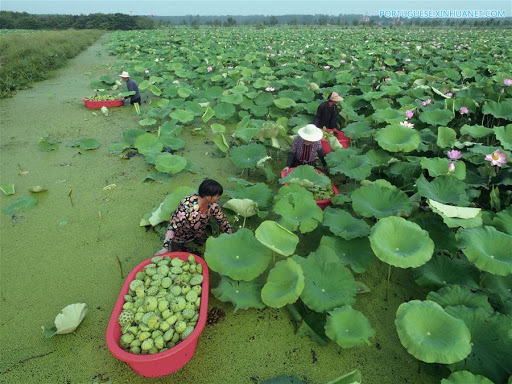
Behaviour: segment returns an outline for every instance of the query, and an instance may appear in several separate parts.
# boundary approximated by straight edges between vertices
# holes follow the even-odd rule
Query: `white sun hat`
[[[339,102],[345,100],[342,97],[341,98],[337,92],[332,92],[332,94],[330,96],[329,100],[332,101]]]
[[[123,71],[121,75],[118,76],[122,77],[130,77],[128,72],[127,71]]]
[[[323,131],[317,127],[313,124],[309,124],[304,127],[300,128],[298,131],[298,135],[303,139],[307,141],[315,142],[321,140],[323,136]]]

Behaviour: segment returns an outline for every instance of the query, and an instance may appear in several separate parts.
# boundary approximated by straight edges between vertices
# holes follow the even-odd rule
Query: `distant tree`
[[[231,27],[237,25],[237,24],[236,20],[232,17],[230,17],[232,16],[228,17],[226,21],[224,22],[224,26],[229,27]]]
[[[358,26],[359,24],[359,20],[355,19],[353,20],[352,21],[352,25],[354,26]]]
[[[286,23],[289,25],[295,26],[298,25],[298,21],[297,18],[295,18],[290,20]]]
[[[279,21],[276,16],[272,16],[269,21],[269,25],[272,26],[278,25]]]

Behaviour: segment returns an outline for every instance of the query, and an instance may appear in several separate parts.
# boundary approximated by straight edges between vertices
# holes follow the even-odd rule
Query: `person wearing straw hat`
[[[132,105],[136,103],[141,104],[141,99],[138,86],[135,81],[131,79],[128,72],[127,71],[123,71],[121,75],[119,75],[126,84],[128,91],[133,91],[136,93],[133,95],[125,97],[126,98],[130,97],[130,104]]]
[[[298,134],[293,141],[287,160],[286,166],[282,171],[288,171],[290,167],[295,167],[301,165],[310,165],[314,166],[317,156],[321,161],[324,167],[324,171],[326,171],[327,164],[326,164],[324,152],[320,141],[323,136],[323,131],[313,124],[309,124],[298,130]]]
[[[315,126],[319,127],[322,130],[324,126],[328,129],[338,129],[337,118],[339,111],[337,106],[338,102],[343,101],[343,98],[339,96],[339,94],[333,91],[329,96],[327,101],[324,102],[318,107],[314,122]]]

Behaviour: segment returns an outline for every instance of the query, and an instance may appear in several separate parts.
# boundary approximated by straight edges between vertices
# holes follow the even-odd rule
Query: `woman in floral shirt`
[[[157,253],[162,253],[170,251],[188,251],[187,244],[193,242],[200,244],[204,243],[207,237],[206,232],[206,227],[210,218],[214,217],[220,225],[221,232],[232,233],[231,228],[220,206],[216,203],[223,192],[222,186],[216,180],[206,179],[201,183],[197,194],[193,194],[186,197],[181,201],[177,209],[171,216],[164,242],[164,248]]]

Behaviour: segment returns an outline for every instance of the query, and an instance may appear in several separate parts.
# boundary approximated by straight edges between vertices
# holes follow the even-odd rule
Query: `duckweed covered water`
[[[138,226],[141,217],[162,201],[166,194],[181,185],[197,186],[204,177],[212,177],[228,188],[227,178],[240,175],[228,160],[211,156],[216,147],[207,138],[182,134],[187,143],[184,156],[203,168],[202,174],[182,173],[165,183],[144,182],[145,175],[155,171],[139,156],[124,160],[107,152],[109,146],[122,140],[123,129],[138,128],[138,118],[131,107],[111,108],[109,116],[103,116],[99,110],[86,109],[80,99],[90,94],[88,84],[103,74],[118,75],[112,68],[116,59],[108,55],[101,44],[108,39],[108,35],[74,59],[52,79],[35,85],[32,89],[20,92],[11,99],[0,100],[1,138],[1,184],[15,183],[16,195],[0,197],[0,205],[4,207],[22,197],[34,196],[39,203],[31,210],[15,216],[1,214],[1,306],[0,315],[2,350],[0,361],[0,383],[7,383],[115,383],[183,383],[192,384],[257,383],[284,373],[297,375],[312,383],[324,383],[353,369],[360,368],[365,383],[439,383],[441,377],[449,376],[447,369],[436,365],[420,365],[400,344],[394,326],[395,313],[399,304],[410,298],[425,298],[412,281],[410,271],[394,269],[388,301],[383,300],[387,267],[377,261],[368,272],[355,277],[371,287],[372,293],[358,296],[355,308],[365,314],[376,329],[376,337],[372,345],[344,350],[333,343],[323,347],[305,338],[294,335],[294,326],[287,311],[271,309],[232,312],[232,306],[218,301],[211,295],[209,306],[223,309],[227,315],[219,323],[207,326],[202,334],[194,358],[181,370],[165,378],[149,379],[138,376],[124,363],[114,358],[106,347],[104,335],[111,311],[123,282],[116,256],[121,260],[124,277],[135,266],[162,247],[158,234]],[[47,339],[42,336],[41,326],[52,327],[55,316],[67,305],[76,302],[87,302],[90,311],[76,332]],[[82,137],[95,138],[101,144],[97,150],[83,151],[65,145]],[[37,141],[45,133],[61,141],[56,151],[40,152]],[[305,255],[315,249],[320,239],[309,239],[306,245],[300,244],[297,254]],[[27,189],[36,185],[46,186],[47,192],[32,195]]]

